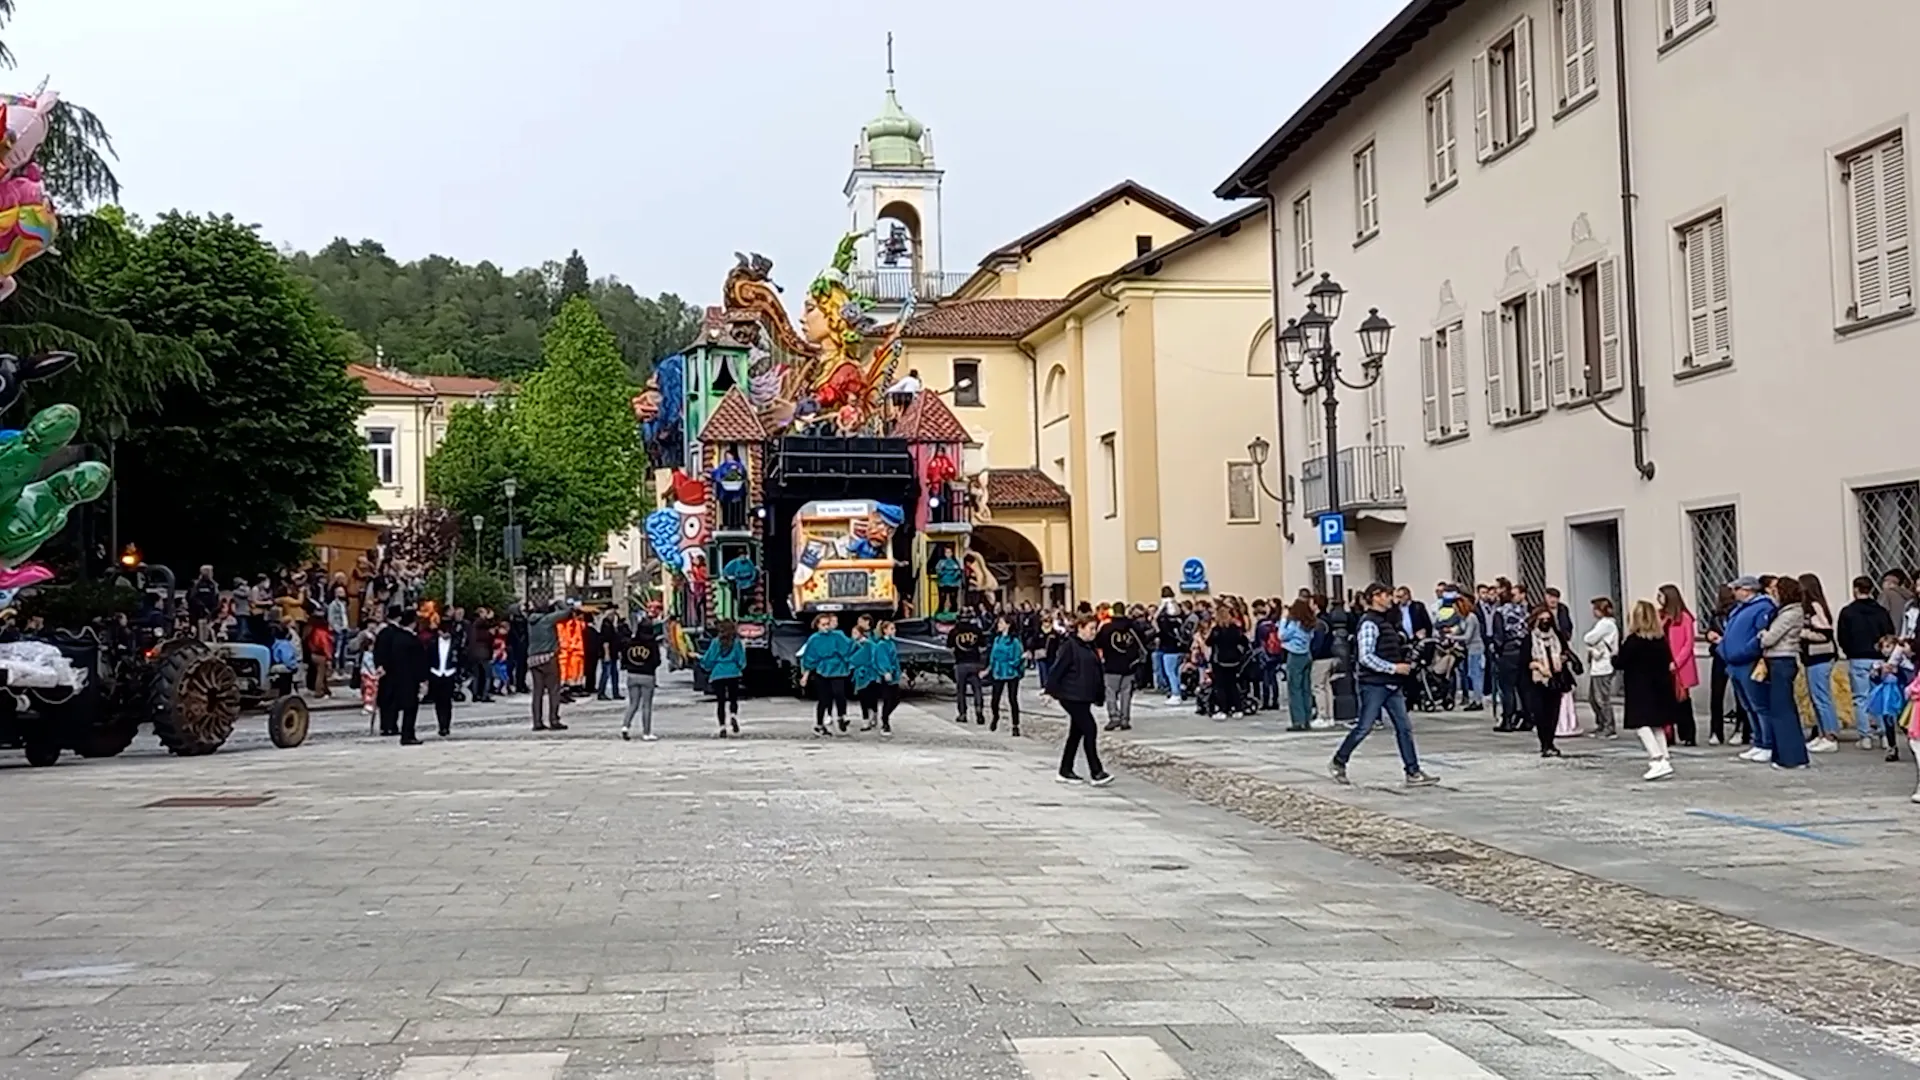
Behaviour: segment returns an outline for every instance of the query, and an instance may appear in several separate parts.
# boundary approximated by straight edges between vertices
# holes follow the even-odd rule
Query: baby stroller
[[[1424,638],[1415,643],[1412,652],[1411,672],[1407,677],[1406,691],[1409,707],[1422,712],[1453,711],[1456,702],[1455,669],[1460,659],[1459,646]]]

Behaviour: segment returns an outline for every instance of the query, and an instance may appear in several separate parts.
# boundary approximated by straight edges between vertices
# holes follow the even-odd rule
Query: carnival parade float
[[[806,290],[798,328],[791,322],[768,258],[741,254],[723,283],[723,305],[708,308],[697,340],[659,364],[632,406],[656,477],[659,507],[644,522],[649,543],[662,568],[666,613],[697,640],[722,619],[736,622],[756,668],[791,666],[807,620],[824,612],[849,620],[861,613],[898,620],[903,664],[913,671],[946,671],[951,665],[941,624],[954,618],[954,598],[935,587],[933,567],[965,556],[971,523],[958,467],[970,437],[936,392],[890,392],[902,367],[902,334],[913,304],[888,328],[874,323],[871,303],[851,289],[849,272],[859,234],[849,234]]]

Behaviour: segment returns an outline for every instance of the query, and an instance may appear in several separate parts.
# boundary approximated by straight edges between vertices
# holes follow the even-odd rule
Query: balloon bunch
[[[14,276],[21,268],[53,246],[58,226],[55,210],[44,189],[40,168],[33,158],[48,135],[50,115],[58,99],[57,94],[43,89],[32,95],[0,94],[0,300],[6,299],[18,288]]]

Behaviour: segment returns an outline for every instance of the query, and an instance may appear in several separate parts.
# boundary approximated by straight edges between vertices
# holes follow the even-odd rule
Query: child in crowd
[[[890,719],[900,700],[900,681],[902,673],[895,636],[896,628],[892,620],[882,619],[877,625],[875,637],[869,642],[868,667],[873,679],[861,695],[863,714],[871,710],[876,715],[882,734],[891,734]]]
[[[868,618],[863,615],[857,621],[851,635],[852,647],[849,658],[851,694],[860,707],[862,722],[861,731],[872,731],[877,725],[877,698],[869,696],[869,688],[878,680],[873,665],[873,642],[868,631]]]
[[[990,731],[997,731],[1000,721],[1002,696],[1004,692],[1010,711],[1012,736],[1020,736],[1019,690],[1027,659],[1024,646],[1015,631],[1012,620],[1003,614],[996,621],[996,635],[990,649],[989,666],[992,717]]]
[[[1910,642],[1889,636],[1881,639],[1879,645],[1885,659],[1872,670],[1876,686],[1867,701],[1867,710],[1884,736],[1888,750],[1886,761],[1900,761],[1897,736],[1898,720],[1906,709],[1910,685],[1914,679],[1913,652]]]

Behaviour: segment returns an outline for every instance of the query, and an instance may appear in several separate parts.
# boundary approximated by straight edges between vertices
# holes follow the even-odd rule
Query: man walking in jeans
[[[1358,721],[1337,750],[1329,770],[1334,782],[1348,784],[1347,765],[1354,751],[1376,725],[1384,711],[1393,727],[1409,787],[1430,786],[1438,781],[1420,770],[1406,705],[1403,683],[1410,670],[1410,643],[1395,612],[1391,587],[1377,583],[1368,586],[1365,595],[1368,609],[1361,618],[1356,641],[1356,679],[1360,699]]]

